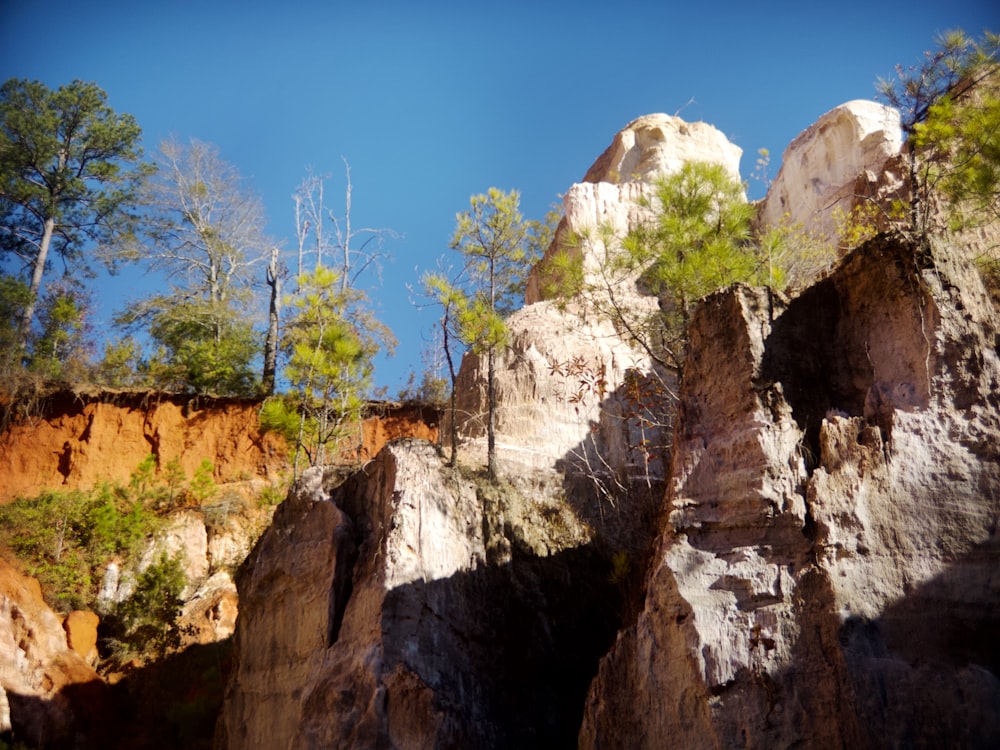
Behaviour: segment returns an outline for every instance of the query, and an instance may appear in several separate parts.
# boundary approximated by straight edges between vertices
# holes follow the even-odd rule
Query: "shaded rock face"
[[[104,684],[88,662],[91,655],[96,617],[87,613],[73,613],[65,631],[63,621],[44,603],[38,581],[22,575],[5,561],[0,558],[0,742],[10,737],[34,747],[100,747],[110,729],[104,721],[110,700]],[[68,634],[73,639],[72,648],[68,640]]]
[[[444,467],[430,445],[415,440],[391,443],[367,468],[328,494],[318,473],[307,473],[285,501],[239,578],[241,613],[236,632],[236,660],[216,738],[217,748],[326,747],[491,748],[574,747],[586,688],[617,627],[618,597],[606,564],[587,542],[587,530],[564,506],[543,497],[550,490],[536,486],[537,498],[518,492],[516,502],[499,489],[488,493]]]
[[[996,316],[975,273],[940,247],[915,249],[883,236],[852,253],[835,273],[785,306],[763,291],[739,287],[708,297],[693,323],[668,493],[669,511],[648,577],[645,606],[635,625],[621,632],[589,691],[580,747],[662,748],[665,736],[677,747],[808,747],[990,746],[1000,734],[1000,652],[991,633],[1000,632],[1000,370]]]

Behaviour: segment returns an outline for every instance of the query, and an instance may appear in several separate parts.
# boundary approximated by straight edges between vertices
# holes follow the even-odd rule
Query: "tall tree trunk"
[[[488,447],[487,466],[489,479],[495,480],[498,476],[496,452],[495,425],[496,401],[495,378],[495,347],[490,347],[488,351],[488,414],[487,431]]]
[[[458,446],[457,423],[456,417],[457,413],[457,376],[451,352],[448,332],[449,314],[446,312],[442,327],[443,335],[443,345],[447,361],[451,386],[450,401],[451,424],[450,437],[451,456],[448,465],[452,467],[456,466]]]
[[[55,227],[55,219],[50,217],[45,220],[42,239],[39,248],[39,252],[34,264],[27,302],[19,322],[18,339],[22,354],[26,352],[32,324],[40,295],[42,279]]]
[[[491,480],[495,480],[498,476],[495,439],[495,419],[496,403],[495,380],[495,350],[496,344],[491,341],[488,352],[488,417],[487,430],[488,448],[487,463],[488,475]],[[491,254],[489,258],[489,275],[490,309],[491,313],[496,314],[496,254]]]
[[[278,272],[278,247],[273,247],[270,262],[267,272],[266,280],[270,290],[270,297],[267,335],[265,340],[264,359],[264,367],[262,377],[262,383],[264,394],[269,396],[273,394],[275,390],[279,325],[280,301],[280,280]]]

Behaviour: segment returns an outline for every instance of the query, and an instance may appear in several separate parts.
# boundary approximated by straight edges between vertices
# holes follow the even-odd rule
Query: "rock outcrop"
[[[328,494],[318,472],[309,471],[278,510],[239,579],[241,613],[236,632],[235,664],[217,734],[217,748],[384,747],[565,747],[574,744],[585,690],[617,627],[618,596],[605,559],[594,551],[590,528],[580,521],[557,487],[487,488],[445,468],[429,443],[402,441],[388,445],[371,465]]]
[[[545,259],[530,272],[526,293],[527,306],[509,318],[510,347],[497,355],[497,456],[507,464],[588,476],[608,485],[616,476],[649,483],[663,480],[663,450],[671,427],[657,415],[645,413],[634,394],[673,388],[672,376],[657,369],[648,355],[626,341],[610,322],[584,316],[574,303],[560,304],[544,300],[549,262],[559,251],[579,256],[585,278],[600,287],[605,280],[596,278],[607,255],[617,249],[605,245],[602,232],[607,229],[620,238],[650,215],[641,202],[650,196],[655,180],[678,170],[687,160],[719,163],[738,180],[741,150],[715,128],[705,123],[690,123],[662,113],[640,117],[625,127],[587,172],[582,182],[571,186],[563,199],[564,214]],[[458,382],[458,428],[468,451],[477,456],[485,452],[486,361],[472,353],[464,357]],[[658,302],[638,289],[634,278],[615,280],[616,290],[630,305],[652,311]],[[586,242],[569,242],[568,237],[586,237]]]
[[[99,747],[110,728],[105,723],[109,697],[105,686],[89,662],[93,645],[85,630],[94,619],[81,612],[67,626],[74,643],[71,648],[62,619],[43,602],[39,582],[22,574],[0,557],[0,739],[9,737],[33,747]]]
[[[608,321],[584,321],[550,302],[541,302],[519,310],[508,319],[509,347],[497,356],[497,456],[507,467],[523,466],[531,470],[556,469],[600,478],[617,472],[641,480],[662,481],[663,470],[659,424],[644,425],[645,413],[632,391],[657,380],[650,358],[621,339]],[[487,405],[486,358],[470,352],[464,357],[456,388],[463,456],[485,461]]]
[[[635,625],[620,633],[589,693],[580,747],[658,748],[667,736],[676,747],[781,747],[992,746],[1000,732],[1000,659],[992,634],[1000,629],[1000,395],[997,318],[974,271],[943,247],[919,248],[881,237],[852,253],[835,273],[786,305],[764,291],[740,287],[708,297],[693,324],[668,493],[669,511],[648,577],[645,606]]]
[[[658,113],[641,116],[629,123],[615,136],[612,143],[588,170],[583,179],[584,183],[604,183],[621,184],[629,182],[652,182],[658,177],[678,171],[688,161],[705,161],[722,164],[734,179],[740,180],[739,167],[742,150],[730,142],[715,126],[702,122],[687,123],[679,117]]]
[[[581,255],[585,274],[592,273],[595,265],[606,251],[598,232],[601,227],[608,227],[621,236],[649,216],[641,201],[651,197],[653,184],[660,178],[678,171],[688,161],[702,161],[722,165],[735,180],[740,181],[739,166],[742,150],[730,142],[721,131],[703,122],[688,123],[679,118],[664,114],[651,114],[636,119],[616,134],[612,143],[587,171],[582,181],[571,186],[562,199],[564,212],[553,241],[542,262],[532,269],[526,286],[526,303],[530,305],[545,298],[545,270],[553,254],[560,251]],[[566,241],[575,236],[591,237],[585,250],[580,244]]]
[[[856,206],[871,205],[878,208],[873,218],[883,218],[890,213],[889,205],[892,199],[901,197],[908,175],[900,156],[903,143],[899,111],[869,100],[855,100],[843,104],[824,114],[812,125],[796,137],[783,153],[779,173],[769,188],[760,210],[761,223],[768,227],[799,225],[815,235],[836,244],[838,216],[843,224]]]

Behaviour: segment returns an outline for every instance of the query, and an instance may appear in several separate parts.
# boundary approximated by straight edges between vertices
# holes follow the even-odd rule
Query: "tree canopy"
[[[896,66],[896,79],[879,79],[876,85],[881,97],[900,111],[903,130],[909,141],[908,158],[910,190],[908,223],[913,232],[926,232],[935,228],[938,198],[943,197],[951,204],[951,218],[958,221],[984,209],[989,213],[995,192],[996,148],[997,65],[1000,60],[1000,35],[986,30],[978,40],[959,30],[952,30],[937,36],[935,49],[925,52],[920,65]]]
[[[96,84],[76,80],[54,91],[37,81],[10,79],[0,89],[0,248],[6,268],[25,283],[17,321],[17,343],[22,353],[26,350],[46,274],[54,256],[63,262],[64,274],[72,284],[92,274],[93,261],[103,250],[135,230],[138,219],[136,196],[140,179],[149,171],[141,161],[140,129],[132,115],[117,113],[108,106],[106,94]]]

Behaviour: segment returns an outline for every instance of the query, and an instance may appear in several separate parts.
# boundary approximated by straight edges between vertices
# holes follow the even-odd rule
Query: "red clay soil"
[[[0,434],[0,504],[21,496],[34,496],[45,490],[89,489],[104,481],[124,484],[147,455],[154,454],[161,469],[175,458],[186,476],[191,477],[205,458],[213,463],[216,483],[258,478],[273,481],[288,469],[288,449],[280,436],[260,433],[258,420],[259,400],[212,398],[150,392],[87,392],[61,391],[42,398],[26,417],[8,419],[6,428]],[[403,436],[437,440],[437,409],[411,404],[378,404],[365,421],[361,459],[369,460],[389,441]]]

